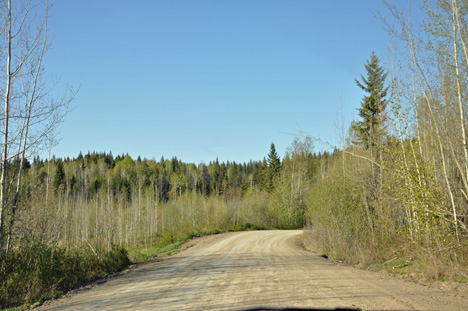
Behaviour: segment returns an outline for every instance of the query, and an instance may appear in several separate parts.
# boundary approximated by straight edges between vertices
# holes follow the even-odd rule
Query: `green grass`
[[[210,231],[195,232],[179,237],[177,237],[172,234],[166,234],[162,236],[156,244],[149,247],[140,246],[129,250],[129,257],[133,263],[137,263],[145,261],[149,259],[154,258],[160,256],[171,255],[180,251],[180,247],[189,240],[195,237],[199,237],[201,236],[221,233],[221,231],[208,230]]]
[[[411,262],[403,259],[398,259],[398,260],[385,264],[382,265],[385,270],[393,274],[400,275],[405,275],[409,273],[414,272],[414,268]]]
[[[175,251],[179,250],[180,246],[185,243],[189,239],[194,236],[191,234],[186,236],[178,237],[170,233],[168,233],[159,238],[156,244],[149,247],[140,246],[129,250],[129,257],[132,262],[136,263],[144,261],[155,257],[159,255],[170,255]]]

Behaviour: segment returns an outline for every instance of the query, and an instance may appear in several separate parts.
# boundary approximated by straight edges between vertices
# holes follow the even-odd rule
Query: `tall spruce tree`
[[[380,139],[382,132],[382,126],[384,119],[384,113],[387,103],[386,97],[388,89],[385,85],[385,81],[387,74],[379,64],[380,61],[373,51],[370,58],[366,61],[365,66],[367,77],[361,76],[361,81],[355,79],[356,85],[366,92],[362,100],[361,105],[358,109],[361,120],[359,121],[353,121],[352,128],[355,130],[357,138],[357,143],[362,144],[367,149],[377,144]]]
[[[270,150],[267,161],[268,165],[268,176],[267,181],[266,188],[268,191],[272,191],[275,187],[275,181],[279,176],[279,175],[281,168],[281,161],[278,156],[276,150],[274,143],[271,143]]]

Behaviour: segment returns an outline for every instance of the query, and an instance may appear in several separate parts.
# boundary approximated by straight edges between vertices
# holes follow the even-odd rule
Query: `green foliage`
[[[275,176],[279,175],[281,168],[281,162],[278,155],[277,156],[276,148],[273,142],[272,144],[271,142],[270,151],[268,155],[268,167],[270,168],[271,172],[272,175]]]
[[[410,239],[427,246],[450,240],[451,232],[450,223],[444,220],[444,211],[445,199],[442,194],[442,190],[435,180],[434,173],[434,168],[422,162],[415,156],[413,148],[410,147],[410,143],[406,141],[405,145],[396,144],[397,148],[389,151],[387,157],[389,160],[384,163],[390,168],[385,171],[386,175],[384,186],[388,193],[399,203],[401,211],[404,211],[405,220],[403,229]]]
[[[172,233],[167,233],[162,236],[157,244],[158,247],[164,247],[173,243],[177,240],[176,236]]]
[[[357,86],[367,93],[362,100],[361,106],[358,110],[361,120],[353,123],[352,128],[357,132],[358,143],[363,144],[366,149],[379,140],[377,136],[383,133],[379,133],[380,127],[384,119],[384,113],[387,103],[385,98],[389,88],[384,86],[387,75],[379,64],[380,61],[373,51],[370,58],[366,63],[365,66],[367,77],[361,76],[362,83],[356,79],[355,80]]]
[[[273,226],[280,229],[292,229],[301,228],[303,224],[303,215],[304,205],[300,197],[291,191],[291,184],[285,179],[281,179],[277,185],[272,196],[270,207],[272,214],[278,216],[273,218],[276,222]]]
[[[312,231],[319,249],[323,252],[333,257],[355,263],[359,261],[360,251],[369,248],[369,243],[371,239],[371,227],[367,220],[366,209],[362,199],[363,191],[356,183],[349,179],[345,179],[340,176],[339,168],[333,167],[329,177],[313,184],[309,191],[308,199],[308,230]]]
[[[274,143],[271,143],[270,150],[267,161],[268,164],[267,169],[267,173],[264,180],[265,184],[265,189],[270,192],[272,192],[275,188],[275,187],[278,182],[280,176],[281,166],[281,162],[277,154],[276,149]]]
[[[194,192],[207,196],[225,195],[228,197],[241,196],[253,189],[273,189],[275,181],[277,182],[281,166],[281,161],[275,151],[271,155],[270,164],[265,161],[243,163],[229,162],[221,163],[217,160],[206,164],[202,163],[198,165],[183,162],[175,157],[170,160],[162,159],[158,162],[154,160],[142,159],[135,161],[128,155],[119,155],[114,158],[111,154],[93,152],[85,155],[81,155],[74,159],[55,159],[49,163],[36,159],[33,166],[28,169],[29,173],[39,186],[47,186],[49,170],[52,175],[51,184],[55,194],[65,197],[74,196],[84,196],[91,199],[101,191],[110,192],[113,198],[118,201],[123,197],[125,201],[131,201],[135,191],[142,193],[153,192],[159,202],[166,202],[179,197],[187,193]]]
[[[57,193],[64,188],[65,181],[65,175],[63,163],[61,159],[59,159],[56,164],[54,177],[53,182],[53,188],[56,194]]]
[[[99,259],[86,248],[76,250],[69,252],[62,248],[54,247],[40,243],[34,243],[22,248],[10,251],[8,259],[10,263],[4,276],[6,281],[0,286],[0,306],[3,308],[33,303],[33,302],[53,297],[81,285],[95,280],[105,275],[120,271],[127,267],[130,263],[126,250],[122,248],[114,246],[111,251],[104,253]]]

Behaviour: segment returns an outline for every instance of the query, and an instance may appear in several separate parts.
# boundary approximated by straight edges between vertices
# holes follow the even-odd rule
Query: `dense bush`
[[[67,253],[63,248],[53,248],[45,244],[37,243],[24,248],[10,251],[8,258],[8,270],[4,272],[2,276],[4,280],[0,288],[0,306],[4,308],[33,302],[53,297],[76,287],[95,280],[107,274],[114,273],[126,268],[130,263],[126,250],[122,248],[113,246],[111,251],[101,255],[99,259],[87,248],[78,249]]]

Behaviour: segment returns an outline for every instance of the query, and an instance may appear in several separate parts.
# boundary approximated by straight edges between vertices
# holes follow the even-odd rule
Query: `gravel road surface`
[[[241,310],[260,307],[281,308],[313,308],[334,309],[339,307],[369,310],[468,310],[468,300],[441,289],[429,287],[395,278],[384,274],[361,270],[332,262],[313,253],[303,250],[298,244],[302,231],[251,231],[230,233],[200,238],[190,243],[197,244],[177,254],[159,261],[147,262],[100,285],[89,286],[76,291],[63,298],[49,302],[38,309],[43,310]]]

